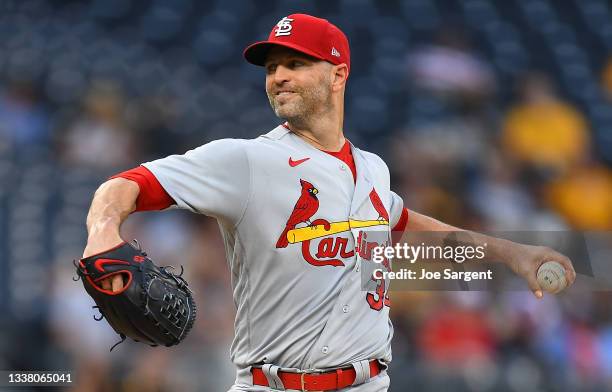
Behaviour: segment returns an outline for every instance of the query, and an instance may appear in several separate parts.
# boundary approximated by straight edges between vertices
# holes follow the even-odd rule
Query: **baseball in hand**
[[[542,289],[550,293],[556,294],[563,290],[567,285],[567,280],[565,276],[565,269],[560,263],[553,261],[549,261],[542,264],[537,271],[537,281]]]

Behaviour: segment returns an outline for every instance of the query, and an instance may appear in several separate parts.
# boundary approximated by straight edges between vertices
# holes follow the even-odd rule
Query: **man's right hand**
[[[102,236],[98,236],[94,239],[89,239],[83,254],[83,258],[103,252],[113,248],[124,242],[118,235],[105,238]],[[121,275],[114,275],[114,276],[101,280],[100,283],[101,287],[105,290],[116,292],[120,291],[123,287],[123,280]]]

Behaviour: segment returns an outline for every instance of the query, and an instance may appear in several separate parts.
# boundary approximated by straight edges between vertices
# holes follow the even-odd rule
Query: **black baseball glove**
[[[135,246],[125,242],[110,250],[82,259],[76,265],[77,273],[89,295],[93,298],[102,317],[95,320],[105,318],[111,326],[121,337],[121,341],[114,345],[111,349],[128,338],[154,346],[162,345],[171,346],[180,343],[192,327],[196,316],[196,306],[187,282],[182,278],[183,269],[178,275],[168,271],[169,267],[157,267],[140,248],[135,240]],[[122,276],[124,287],[118,292],[103,289],[100,284],[101,280],[118,274]]]

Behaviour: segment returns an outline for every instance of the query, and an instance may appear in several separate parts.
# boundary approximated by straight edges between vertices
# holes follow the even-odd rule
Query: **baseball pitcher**
[[[121,223],[134,211],[180,208],[216,218],[223,236],[237,310],[231,359],[237,368],[236,381],[229,391],[265,391],[278,390],[376,392],[388,390],[390,380],[386,370],[390,361],[393,330],[389,317],[388,285],[382,279],[369,291],[362,290],[360,269],[364,260],[370,260],[373,246],[391,242],[392,230],[449,231],[460,230],[405,208],[402,199],[390,189],[390,175],[386,164],[377,155],[361,150],[346,139],[343,130],[345,88],[351,71],[349,42],[343,32],[331,22],[302,13],[283,17],[271,30],[268,40],[249,45],[243,53],[247,61],[264,68],[266,91],[271,107],[284,123],[252,140],[222,139],[206,144],[187,152],[152,161],[117,175],[100,186],[95,195],[87,218],[88,242],[82,257],[92,256],[123,243],[119,230]],[[536,296],[543,296],[535,277],[538,266],[548,259],[563,264],[571,284],[575,276],[570,260],[551,249],[523,245],[485,236],[489,252],[525,278]],[[98,281],[103,290],[113,293],[121,291],[126,283],[119,273]]]

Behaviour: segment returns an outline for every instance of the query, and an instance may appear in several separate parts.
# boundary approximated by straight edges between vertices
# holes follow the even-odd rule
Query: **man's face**
[[[331,108],[331,64],[311,57],[296,51],[282,47],[274,47],[268,53],[265,65],[266,73],[266,91],[271,105],[277,116],[285,120],[297,122],[306,120],[317,114],[324,113]]]

